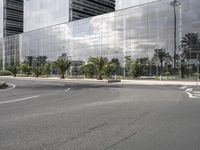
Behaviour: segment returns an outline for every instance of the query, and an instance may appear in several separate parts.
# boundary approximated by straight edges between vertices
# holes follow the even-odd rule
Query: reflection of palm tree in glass
[[[58,60],[54,62],[54,66],[58,69],[61,75],[61,78],[64,79],[65,77],[65,72],[69,69],[71,65],[71,61],[65,58],[59,58]]]
[[[154,55],[153,58],[154,63],[155,62],[159,62],[160,63],[161,71],[162,71],[163,66],[164,62],[168,62],[168,64],[171,60],[171,56],[168,52],[167,53],[165,49],[155,49]]]
[[[187,67],[189,70],[189,75],[192,75],[192,62],[191,64],[192,59],[196,59],[197,57],[200,53],[200,41],[199,34],[197,33],[189,33],[187,34],[183,37],[181,42],[182,42],[183,53],[182,55],[183,61],[182,59],[183,63],[186,59],[187,61]],[[185,74],[185,72],[181,72],[184,74]],[[181,68],[185,68],[184,66]]]
[[[108,61],[107,58],[99,57],[90,57],[88,61],[88,63],[92,64],[94,66],[98,76],[98,80],[102,80],[104,78],[102,76],[104,67],[105,67]]]
[[[177,34],[176,36],[177,30],[176,32],[177,28],[177,22],[176,7],[179,6],[181,4],[179,0],[174,0],[170,3],[170,7],[171,5],[174,9],[174,68],[176,68],[176,61],[177,57],[176,59],[177,55],[176,57],[177,45]]]
[[[183,54],[183,58],[185,59],[189,59],[196,58],[197,54],[200,54],[200,41],[199,34],[197,33],[189,33],[185,35],[182,40]]]

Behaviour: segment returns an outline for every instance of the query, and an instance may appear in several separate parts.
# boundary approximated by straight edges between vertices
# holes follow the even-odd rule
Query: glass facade
[[[23,32],[23,0],[4,0],[4,31],[4,37],[21,33]]]
[[[0,38],[12,35],[18,34],[23,32],[23,0],[0,0]]]
[[[46,27],[63,23],[71,21],[73,21],[98,15],[110,12],[113,12],[115,9],[115,0],[100,0],[102,1],[96,0],[42,0],[24,0],[24,30],[25,32],[43,28]]]
[[[160,1],[162,0],[116,0],[116,10],[124,9],[135,6],[145,4],[147,4],[153,2]]]
[[[3,13],[3,0],[0,0],[0,38],[4,37],[3,36],[3,22],[4,18]]]
[[[143,75],[156,75],[157,73],[156,67],[158,67],[159,63],[154,63],[154,65],[148,62],[153,58],[156,49],[165,49],[173,58],[174,46],[174,9],[170,4],[171,0],[163,0],[161,1],[127,9],[90,18],[88,18],[72,22],[62,24],[42,29],[24,33],[19,35],[8,37],[0,40],[0,67],[18,64],[20,63],[27,62],[31,65],[31,61],[37,57],[44,58],[47,62],[52,62],[56,60],[61,56],[65,56],[74,61],[81,61],[86,62],[90,56],[101,56],[106,57],[110,60],[113,58],[118,58],[122,65],[125,66],[125,57],[129,55],[132,59],[141,61],[147,58],[149,61],[145,61],[146,70]],[[183,52],[183,48],[181,42],[184,36],[190,33],[200,33],[200,5],[199,0],[182,0],[180,5],[176,7],[177,19],[177,54],[181,54]],[[195,65],[196,61],[195,57],[190,57],[190,59],[184,60],[185,69],[195,69]],[[165,62],[164,65],[167,71],[172,66],[172,62]],[[200,50],[199,45],[196,48],[198,54]],[[181,64],[176,66],[181,69]],[[2,56],[4,52],[6,56]]]
[[[49,26],[58,24],[66,22],[70,21],[69,20],[69,0],[24,0],[24,30],[25,32],[37,29],[43,28]]]
[[[96,0],[70,0],[70,21],[73,21],[81,19],[90,17],[95,16],[106,13],[115,11],[115,0],[100,0],[102,1]]]
[[[127,8],[135,6],[149,3],[157,1],[161,1],[159,0],[116,0],[116,10],[124,9]]]

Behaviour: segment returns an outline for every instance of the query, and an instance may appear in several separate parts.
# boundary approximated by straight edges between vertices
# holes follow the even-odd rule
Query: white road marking
[[[28,97],[20,99],[14,100],[12,100],[0,102],[0,104],[4,104],[16,102],[23,101],[31,99],[34,99],[40,97],[40,95],[35,96],[29,97]]]
[[[183,86],[178,89],[183,90],[187,88],[187,86]]]
[[[189,95],[189,98],[194,98],[192,99],[196,98],[200,98],[200,97],[194,96],[189,92],[185,92]]]
[[[192,95],[199,96],[200,99],[200,94],[195,94],[195,93]]]
[[[64,91],[67,92],[71,90],[71,88],[69,88]]]
[[[193,88],[188,88],[184,91],[188,92],[192,92],[193,90]]]
[[[10,86],[10,88],[5,88],[7,89],[0,90],[0,93],[2,91],[11,90],[16,88],[16,85],[8,83],[6,84]]]
[[[184,91],[189,95],[189,98],[196,99],[196,98],[200,98],[200,92],[198,91],[193,91],[193,88],[188,88]]]

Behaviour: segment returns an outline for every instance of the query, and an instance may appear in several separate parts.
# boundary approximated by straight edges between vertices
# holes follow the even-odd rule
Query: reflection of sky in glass
[[[69,0],[24,0],[24,32],[29,31],[53,25],[58,24],[69,21]]]
[[[4,37],[3,36],[3,0],[0,0],[0,38]]]
[[[122,9],[130,7],[139,5],[152,2],[154,1],[158,1],[156,0],[116,0],[116,10]]]
[[[41,56],[46,55],[50,61],[56,60],[56,59],[63,54],[70,56],[75,60],[87,60],[89,56],[99,56],[101,55],[110,59],[117,56],[122,61],[125,55],[131,56],[135,59],[145,57],[149,57],[151,58],[156,48],[163,48],[173,54],[174,44],[173,45],[174,31],[173,8],[169,5],[171,0],[162,0],[162,1],[147,5],[136,7],[102,15],[77,21],[59,25],[21,34],[20,37],[20,44],[21,58],[25,58],[25,56]],[[195,32],[193,33],[200,32],[200,5],[199,0],[182,0],[182,5],[177,7],[177,47],[179,46],[182,38],[185,34]],[[11,41],[10,43],[15,43]]]

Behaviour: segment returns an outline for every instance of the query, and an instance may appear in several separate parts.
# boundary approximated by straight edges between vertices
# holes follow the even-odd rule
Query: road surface
[[[200,99],[198,96],[198,90],[193,87],[167,86],[133,85],[118,85],[102,83],[76,83],[53,81],[27,80],[10,79],[3,79],[8,83],[16,85],[15,88],[0,91],[0,150],[200,150]]]

